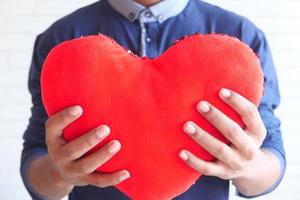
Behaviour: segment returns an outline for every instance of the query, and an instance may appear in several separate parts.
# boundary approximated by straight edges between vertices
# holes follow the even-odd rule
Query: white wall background
[[[22,140],[21,138],[27,124],[29,115],[29,109],[31,105],[30,98],[27,88],[27,79],[33,44],[36,35],[44,30],[55,20],[84,5],[94,2],[93,0],[53,0],[49,1],[43,0],[0,0],[0,200],[22,200],[30,199],[22,184],[19,172],[19,163]],[[232,10],[249,18],[265,31],[269,40],[271,46],[279,77],[282,96],[282,103],[280,108],[278,114],[282,120],[282,126],[287,154],[288,164],[286,175],[282,183],[276,191],[270,195],[258,199],[282,200],[295,200],[300,199],[300,151],[298,150],[300,137],[300,106],[298,105],[300,98],[299,90],[300,80],[300,68],[297,61],[300,57],[300,1],[296,0],[242,0],[238,1],[234,0],[208,0],[208,1]],[[240,199],[234,196],[234,191],[232,188],[232,199]]]

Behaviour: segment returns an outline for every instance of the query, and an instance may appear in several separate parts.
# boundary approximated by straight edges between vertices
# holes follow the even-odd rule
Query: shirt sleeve
[[[44,107],[42,102],[41,95],[40,80],[40,76],[43,60],[44,62],[44,56],[42,56],[42,52],[40,44],[42,35],[39,35],[36,39],[29,73],[28,86],[32,99],[31,116],[29,120],[29,123],[23,135],[23,148],[21,156],[21,165],[20,170],[23,181],[25,186],[33,199],[44,199],[35,191],[34,191],[30,184],[28,176],[28,170],[31,163],[34,159],[40,156],[47,154],[47,146],[45,140],[45,122],[48,118]]]
[[[255,37],[246,38],[250,36],[245,36],[248,43],[260,59],[261,64],[264,74],[264,94],[258,108],[260,114],[264,124],[267,130],[267,134],[265,139],[261,147],[270,151],[277,157],[280,164],[280,175],[278,179],[273,186],[263,193],[258,196],[260,196],[271,192],[278,186],[282,179],[286,168],[286,162],[285,153],[280,126],[281,124],[280,120],[276,117],[274,111],[279,106],[280,100],[280,94],[278,85],[278,81],[274,64],[269,45],[265,36],[263,32],[256,28],[255,33],[256,31]],[[257,196],[245,196],[239,192],[237,192],[238,195],[244,197],[248,198],[257,197]]]

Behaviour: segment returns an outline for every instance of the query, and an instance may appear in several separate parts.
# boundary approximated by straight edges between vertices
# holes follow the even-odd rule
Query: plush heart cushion
[[[133,199],[146,200],[170,199],[186,191],[201,175],[182,162],[178,156],[178,152],[183,148],[189,149],[202,159],[212,161],[213,157],[183,132],[182,127],[187,120],[192,120],[215,137],[227,143],[225,138],[196,111],[196,104],[201,100],[206,100],[220,109],[242,126],[240,117],[219,99],[218,92],[220,88],[225,87],[233,90],[241,94],[257,105],[263,93],[263,75],[258,59],[251,49],[237,39],[222,35],[205,35],[195,34],[177,42],[159,57],[155,59],[139,58],[123,48],[111,39],[102,35],[90,36],[65,42],[55,47],[49,54],[44,63],[41,80],[43,102],[49,116],[71,105],[81,105],[84,111],[83,116],[63,130],[67,142],[102,124],[108,124],[111,129],[111,135],[97,146],[94,150],[99,148],[112,139],[118,139],[122,145],[121,151],[105,164],[97,169],[100,173],[111,172],[121,169],[128,169],[132,177],[115,186]]]

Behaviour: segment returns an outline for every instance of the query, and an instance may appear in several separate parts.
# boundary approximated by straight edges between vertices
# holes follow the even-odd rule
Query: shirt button
[[[147,10],[144,12],[144,16],[147,18],[150,18],[151,16],[151,12]]]
[[[151,38],[147,37],[146,40],[146,42],[149,42],[147,43],[151,42]]]
[[[163,14],[159,14],[157,18],[158,18],[159,21],[163,21],[164,19],[164,15]]]
[[[128,16],[131,20],[134,19],[135,15],[134,13],[130,13]]]

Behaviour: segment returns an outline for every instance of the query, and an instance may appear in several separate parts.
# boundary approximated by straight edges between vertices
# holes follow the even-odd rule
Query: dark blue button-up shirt
[[[34,199],[42,198],[33,190],[28,179],[28,169],[32,160],[47,153],[47,147],[45,141],[45,122],[48,117],[41,99],[40,76],[41,70],[44,60],[51,49],[63,41],[87,35],[102,33],[111,37],[124,47],[141,56],[156,57],[160,55],[178,39],[196,32],[204,34],[215,33],[225,34],[236,37],[248,44],[259,57],[264,72],[265,92],[258,109],[267,129],[267,136],[263,143],[262,148],[266,148],[276,155],[281,165],[281,176],[271,189],[264,193],[270,192],[279,184],[285,169],[285,154],[281,137],[280,122],[274,114],[274,110],[279,104],[280,98],[276,74],[270,50],[267,41],[263,32],[247,19],[236,14],[198,0],[165,0],[148,8],[129,0],[103,0],[80,9],[59,20],[36,38],[28,82],[33,104],[29,124],[24,134],[24,144],[21,161],[21,173],[26,187]],[[183,200],[201,199],[208,200],[223,200],[228,199],[229,187],[229,182],[215,177],[203,176],[187,191],[176,198]],[[75,187],[69,196],[70,200],[115,199],[129,199],[122,193],[114,187],[99,188],[90,186]]]

